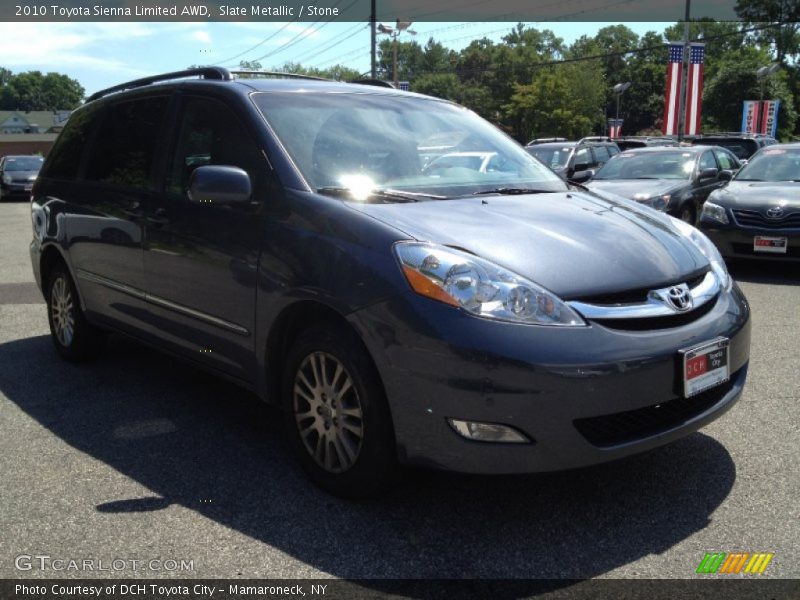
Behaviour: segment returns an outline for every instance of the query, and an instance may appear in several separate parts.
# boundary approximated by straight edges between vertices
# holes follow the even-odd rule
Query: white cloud
[[[198,41],[204,43],[211,43],[211,37],[208,31],[204,30],[197,30],[190,33],[189,36],[192,40]]]

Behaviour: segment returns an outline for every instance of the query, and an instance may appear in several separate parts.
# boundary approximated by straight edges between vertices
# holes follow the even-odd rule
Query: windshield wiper
[[[440,200],[447,199],[447,196],[437,195],[425,193],[413,192],[391,189],[374,189],[369,192],[369,196],[372,196],[400,201],[412,202],[416,202],[423,198]],[[349,196],[353,193],[351,188],[343,187],[330,186],[316,189],[317,193],[338,196]]]
[[[489,190],[474,192],[472,194],[473,196],[478,195],[488,195],[492,194],[503,195],[519,195],[528,194],[551,193],[556,193],[555,190],[540,189],[532,188],[503,187]]]

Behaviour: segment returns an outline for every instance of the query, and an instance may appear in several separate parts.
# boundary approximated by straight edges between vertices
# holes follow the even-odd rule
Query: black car
[[[742,161],[746,162],[750,157],[762,148],[776,144],[777,140],[774,137],[763,134],[730,132],[732,133],[711,133],[694,136],[689,140],[692,145],[711,146],[717,146],[725,148],[732,152],[740,162]]]
[[[773,145],[756,153],[730,184],[712,193],[705,205],[701,217],[700,226],[714,242],[725,259],[744,258],[753,258],[789,260],[800,260],[800,143],[781,145]]]
[[[591,189],[608,191],[636,201],[679,218],[687,223],[694,224],[704,201],[710,193],[726,184],[740,167],[735,157],[728,151],[722,148],[698,147],[677,148],[667,147],[650,147],[627,151],[620,154],[599,170],[588,184]]]
[[[0,200],[9,199],[28,199],[35,180],[41,168],[44,159],[40,156],[30,155],[8,155],[0,158]]]
[[[565,469],[627,456],[683,437],[722,415],[740,397],[748,369],[750,334],[749,306],[712,243],[695,228],[621,198],[608,199],[570,187],[505,134],[470,111],[446,101],[390,89],[323,81],[237,77],[223,68],[202,68],[135,81],[95,94],[71,116],[33,188],[31,259],[45,299],[54,347],[68,361],[97,357],[108,331],[125,333],[233,380],[282,408],[289,442],[306,471],[322,487],[340,495],[360,495],[381,488],[397,462],[476,473],[513,473]],[[441,153],[481,152],[496,157],[502,168],[481,170],[458,164],[427,174],[421,154],[431,152],[430,137],[440,131]]]
[[[620,150],[611,138],[603,137],[589,137],[576,141],[567,141],[561,138],[545,138],[532,140],[525,148],[527,152],[541,161],[563,179],[578,182],[586,181],[593,175],[594,171],[603,165],[612,157],[618,154]]]

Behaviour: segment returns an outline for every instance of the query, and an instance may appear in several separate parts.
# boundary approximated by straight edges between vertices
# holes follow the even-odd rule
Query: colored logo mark
[[[763,574],[775,553],[729,553],[719,552],[717,553],[706,553],[700,564],[697,568],[696,573],[707,574],[717,573],[726,574],[737,574],[741,572],[752,574]]]

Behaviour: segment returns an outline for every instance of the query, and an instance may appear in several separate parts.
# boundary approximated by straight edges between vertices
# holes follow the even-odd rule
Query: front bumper
[[[708,236],[717,247],[724,258],[729,259],[748,259],[765,260],[800,261],[800,232],[796,229],[761,228],[748,228],[733,224],[725,225],[704,218],[699,225],[700,229]],[[787,237],[787,253],[776,253],[754,252],[754,236]]]
[[[651,331],[624,331],[592,323],[588,327],[560,328],[517,325],[478,318],[411,293],[357,312],[351,318],[373,356],[384,383],[393,418],[399,455],[402,462],[471,473],[518,473],[560,470],[608,461],[653,448],[687,435],[723,414],[740,396],[747,374],[750,340],[749,306],[737,286],[721,295],[712,309],[689,325]],[[720,336],[730,337],[730,383],[689,400],[682,400],[682,367],[677,350],[699,344]],[[446,422],[450,418],[511,425],[535,441],[531,444],[499,444],[471,441],[458,436]],[[597,427],[619,426],[646,413],[651,425],[604,439],[597,436]],[[658,422],[663,407],[670,407],[671,418]]]
[[[0,188],[2,191],[2,196],[5,198],[30,198],[33,182],[28,182],[26,183],[0,183]]]

